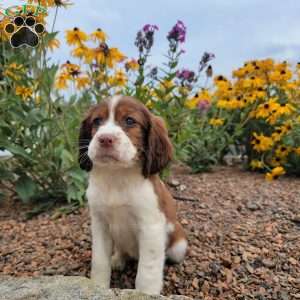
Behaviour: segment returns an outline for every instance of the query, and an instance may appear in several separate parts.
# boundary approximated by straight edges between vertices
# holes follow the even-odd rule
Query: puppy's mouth
[[[116,162],[120,162],[120,158],[119,157],[116,153],[110,152],[99,152],[101,153],[97,153],[96,160],[99,160],[97,161],[105,163]]]

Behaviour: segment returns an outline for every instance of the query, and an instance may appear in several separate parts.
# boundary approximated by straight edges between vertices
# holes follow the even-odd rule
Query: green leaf
[[[35,182],[29,177],[27,175],[23,175],[17,180],[15,188],[18,195],[24,203],[26,203],[34,196],[37,191],[37,186]]]
[[[28,160],[33,161],[35,160],[21,147],[17,145],[7,144],[6,145],[5,143],[4,148],[12,153],[17,156],[20,156]]]
[[[0,169],[0,179],[3,180],[12,180],[14,176],[13,177],[13,173],[5,169],[1,168]]]

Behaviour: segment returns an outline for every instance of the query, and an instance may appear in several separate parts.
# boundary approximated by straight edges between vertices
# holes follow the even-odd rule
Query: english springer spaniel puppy
[[[167,130],[161,118],[155,116],[140,102],[131,97],[121,96],[114,96],[91,108],[81,125],[79,140],[79,161],[81,168],[89,172],[89,182],[86,194],[88,199],[91,218],[92,240],[92,263],[91,278],[104,288],[110,288],[111,268],[123,269],[126,257],[132,257],[138,259],[138,268],[135,285],[138,290],[150,294],[159,294],[162,288],[164,263],[166,258],[174,262],[179,262],[183,260],[187,247],[187,239],[182,227],[176,218],[176,207],[175,202],[167,188],[160,179],[158,173],[170,162],[172,155],[172,146],[168,136]]]

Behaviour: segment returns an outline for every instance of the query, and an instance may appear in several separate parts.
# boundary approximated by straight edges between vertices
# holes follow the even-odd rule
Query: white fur
[[[170,248],[167,251],[167,257],[172,261],[177,263],[181,262],[184,258],[186,253],[187,247],[187,241],[184,239],[182,239],[177,242]]]
[[[93,167],[90,173],[87,194],[90,209],[92,226],[92,267],[91,278],[105,288],[109,288],[112,264],[117,267],[123,255],[139,258],[136,282],[136,289],[151,294],[159,294],[161,290],[163,281],[163,269],[165,258],[165,250],[168,231],[172,230],[171,226],[167,226],[165,216],[161,211],[158,204],[158,199],[151,182],[142,175],[140,167],[136,165],[135,158],[137,151],[129,138],[115,122],[114,112],[120,97],[113,97],[109,103],[109,117],[106,123],[99,127],[89,146],[88,154],[93,163]],[[117,139],[117,143],[114,149],[119,161],[102,161],[98,158],[100,149],[96,138],[103,134],[113,134]],[[112,261],[112,251],[113,247],[118,252]]]
[[[160,210],[158,206],[158,200],[151,182],[143,177],[138,169],[120,169],[117,174],[111,169],[103,170],[94,167],[90,173],[89,186],[87,192],[92,220],[93,253],[92,260],[92,278],[104,287],[108,288],[110,284],[111,266],[111,258],[113,245],[122,253],[139,259],[136,281],[136,288],[146,293],[153,294],[159,294],[162,288],[163,276],[163,269],[165,257],[165,249],[167,230],[166,220],[164,215]]]

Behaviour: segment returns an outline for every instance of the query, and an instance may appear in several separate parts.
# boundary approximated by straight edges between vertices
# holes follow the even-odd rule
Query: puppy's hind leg
[[[187,241],[186,236],[182,227],[180,223],[176,222],[174,230],[171,234],[170,232],[169,241],[169,245],[166,252],[167,259],[174,263],[180,263],[184,258],[186,254],[188,244]]]

